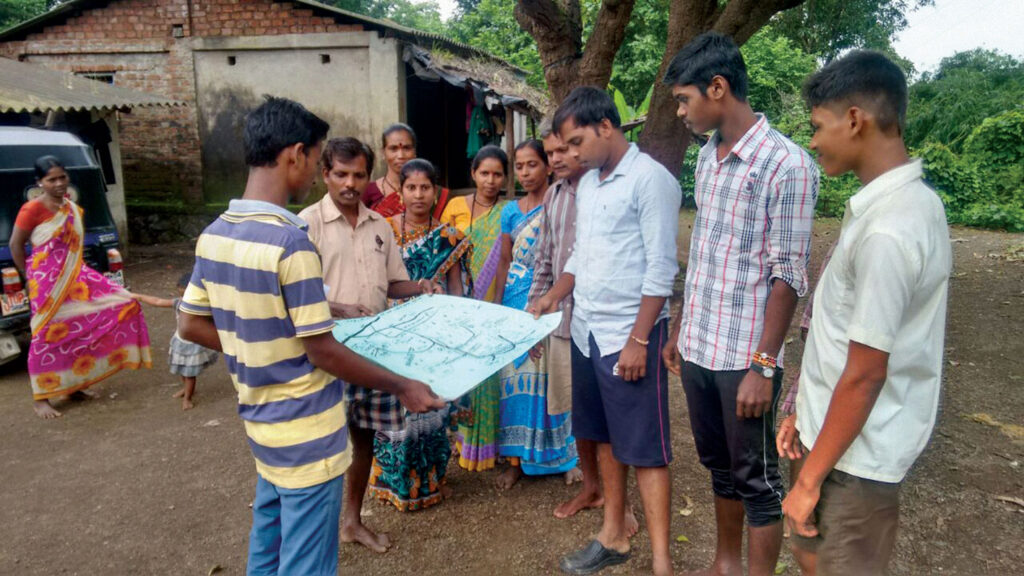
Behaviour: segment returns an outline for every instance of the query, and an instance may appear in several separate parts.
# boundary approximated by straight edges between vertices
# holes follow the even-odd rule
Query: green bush
[[[820,216],[842,217],[845,212],[846,201],[860,189],[860,183],[851,172],[838,177],[829,177],[820,172],[819,181],[819,193],[816,208],[816,214]]]
[[[956,221],[955,216],[960,214],[970,205],[991,200],[990,188],[977,164],[969,161],[955,154],[944,144],[930,142],[915,153],[923,160],[926,181],[936,190],[942,200],[951,221]]]
[[[990,203],[980,202],[970,206],[963,212],[957,215],[957,220],[950,219],[949,221],[975,227],[1006,230],[1012,232],[1024,232],[1024,205],[1005,205]],[[1018,197],[1024,197],[1024,189],[1018,193]]]
[[[971,226],[1024,232],[1024,111],[1009,111],[987,119],[971,133],[967,141],[964,154],[958,155],[942,144],[929,142],[915,153],[923,158],[926,180],[936,189],[946,208],[949,222]]]
[[[984,167],[1000,167],[1019,166],[1024,160],[1024,108],[1009,111],[984,119],[982,123],[972,131],[965,144],[965,154],[977,155]]]

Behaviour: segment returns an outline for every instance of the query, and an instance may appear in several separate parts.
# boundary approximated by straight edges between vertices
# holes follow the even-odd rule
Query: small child
[[[192,399],[195,390],[196,378],[203,370],[217,361],[218,356],[217,352],[181,338],[175,330],[170,341],[168,362],[171,374],[181,375],[183,388],[174,394],[173,398],[182,398],[182,410],[188,410],[194,407]],[[190,281],[191,273],[185,273],[179,279],[177,285],[178,297],[172,300],[141,294],[132,294],[136,299],[152,306],[167,308],[174,307],[176,321],[181,300]]]

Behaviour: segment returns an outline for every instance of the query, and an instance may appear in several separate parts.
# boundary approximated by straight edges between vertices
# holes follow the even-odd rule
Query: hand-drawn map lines
[[[391,323],[377,329],[382,317],[375,317],[364,326],[344,339],[343,343],[351,347],[358,347],[363,352],[376,358],[383,356],[406,356],[404,364],[409,365],[415,362],[415,356],[433,348],[435,354],[442,353],[454,362],[468,358],[476,360],[492,361],[515,350],[517,346],[532,343],[535,339],[532,334],[512,334],[512,338],[505,336],[502,325],[494,323],[485,324],[489,338],[483,338],[476,330],[470,330],[459,338],[459,331],[464,331],[466,323],[457,321],[466,315],[461,311],[453,314],[433,309],[425,309],[415,312],[408,318],[391,319]],[[388,348],[372,342],[382,340],[389,342]],[[392,315],[399,314],[400,308],[391,310]],[[434,331],[433,336],[424,329],[428,327]]]

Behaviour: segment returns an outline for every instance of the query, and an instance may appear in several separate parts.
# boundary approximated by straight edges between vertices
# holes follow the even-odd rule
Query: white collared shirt
[[[849,343],[853,341],[889,353],[886,382],[862,430],[834,468],[862,478],[892,483],[901,481],[927,443],[935,421],[940,390],[948,282],[952,266],[951,248],[944,209],[938,196],[922,180],[922,163],[918,159],[879,176],[848,200],[840,237],[814,294],[814,310],[803,360],[796,406],[798,428],[802,443],[812,448],[820,432],[837,383],[847,363]]]
[[[574,306],[570,332],[576,345],[586,356],[590,354],[588,337],[592,333],[602,357],[619,352],[625,346],[635,322],[643,296],[670,297],[678,267],[676,242],[681,194],[678,182],[663,166],[632,144],[608,177],[601,181],[598,169],[590,170],[581,178],[576,195],[577,218],[575,245],[563,272],[575,275]],[[658,319],[669,317],[667,301]]]

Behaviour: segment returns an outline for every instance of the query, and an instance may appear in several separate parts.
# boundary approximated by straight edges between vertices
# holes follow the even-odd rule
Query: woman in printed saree
[[[149,337],[139,303],[125,290],[83,263],[83,211],[68,196],[69,177],[62,164],[54,156],[43,156],[35,162],[37,182],[43,192],[41,196],[24,204],[19,212],[11,237],[10,248],[15,264],[26,278],[31,310],[31,340],[28,357],[28,366],[36,413],[42,418],[55,418],[61,415],[50,403],[50,398],[88,395],[86,388],[122,370],[151,366]],[[26,261],[25,242],[32,244],[31,260]]]
[[[546,354],[534,359],[525,354],[499,371],[500,385],[498,444],[499,456],[507,458],[508,466],[496,479],[496,484],[501,490],[511,488],[523,474],[534,475],[565,474],[568,484],[582,476],[576,468],[577,456],[575,441],[571,434],[570,413],[549,415],[547,408],[548,369]],[[546,154],[539,140],[526,140],[515,148],[514,171],[527,196],[504,206],[501,218],[501,258],[498,268],[498,277],[505,280],[497,286],[496,300],[509,307],[525,310],[533,275],[537,244],[543,219],[543,201],[550,173]]]
[[[477,188],[473,194],[452,199],[442,214],[441,221],[455,226],[471,240],[473,247],[470,269],[473,279],[473,298],[494,302],[496,273],[501,250],[497,240],[500,233],[500,217],[504,204],[499,198],[508,170],[508,157],[498,146],[488,145],[480,149],[471,165],[471,175]],[[471,411],[470,421],[460,423],[457,438],[460,466],[470,471],[481,471],[494,468],[497,455],[497,427],[499,394],[497,373],[469,392]]]
[[[448,489],[444,486],[446,470],[451,453],[447,432],[454,406],[446,409],[419,414],[406,413],[402,430],[390,432],[378,432],[374,439],[374,458],[369,481],[369,493],[383,501],[392,502],[401,512],[422,509],[438,503],[448,495]],[[437,175],[432,163],[414,158],[401,168],[400,179],[405,211],[389,219],[402,252],[402,257],[412,280],[428,279],[444,287],[448,294],[467,296],[471,295],[472,285],[469,262],[472,256],[472,245],[465,235],[451,224],[443,223],[432,216],[437,191]]]
[[[387,170],[383,177],[369,183],[361,197],[364,205],[385,217],[390,218],[403,212],[403,195],[401,191],[400,172],[406,162],[416,157],[417,138],[412,128],[404,123],[396,123],[387,127],[382,134],[381,151],[386,162]],[[438,187],[436,203],[432,213],[434,218],[440,218],[449,198],[449,189]]]

